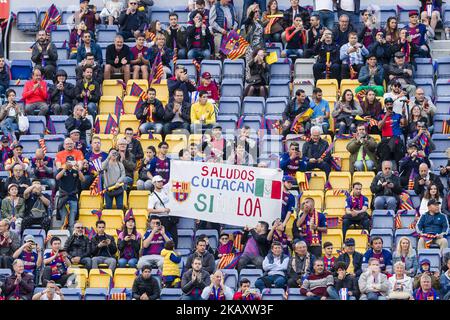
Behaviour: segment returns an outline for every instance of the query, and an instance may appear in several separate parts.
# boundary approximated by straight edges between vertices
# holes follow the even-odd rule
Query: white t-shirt
[[[404,104],[403,101],[407,101],[407,98],[404,96],[400,98],[397,99],[397,97],[393,92],[389,92],[384,94],[384,99],[388,98],[389,97],[393,99],[394,101],[393,106],[393,110],[395,113],[402,114],[402,108]],[[408,119],[408,112],[406,112],[406,119]],[[406,108],[406,105],[405,106]]]
[[[168,208],[169,198],[168,194],[166,190],[162,189],[162,191],[160,192],[154,191],[154,193],[149,196],[148,205],[148,209],[159,209]],[[155,195],[156,192],[160,199]]]
[[[48,295],[47,294],[43,294],[40,298],[40,300],[49,300],[48,297]],[[60,295],[59,295],[55,293],[52,300],[61,300],[61,299]]]
[[[315,0],[314,3],[314,10],[317,11],[322,10],[326,10],[333,11],[333,1],[331,0]]]
[[[340,3],[341,9],[345,11],[354,12],[355,8],[354,4],[354,0],[341,0]]]

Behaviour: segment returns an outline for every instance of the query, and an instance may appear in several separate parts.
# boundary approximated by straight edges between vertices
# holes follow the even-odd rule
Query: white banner
[[[261,168],[204,162],[192,162],[176,160],[171,160],[170,179],[168,187],[170,201],[169,206],[172,215],[238,226],[247,226],[254,227],[258,221],[265,221],[270,224],[281,215],[282,197],[282,172],[275,169]]]

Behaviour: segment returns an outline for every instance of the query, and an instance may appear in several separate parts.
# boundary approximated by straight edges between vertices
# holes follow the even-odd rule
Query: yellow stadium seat
[[[119,209],[105,209],[103,210],[102,211],[102,218],[100,219],[104,220],[108,229],[118,229],[122,228],[124,216],[123,211]]]
[[[111,113],[111,114],[115,114],[115,110],[116,96],[101,96],[99,103],[99,114],[105,114],[107,115]]]
[[[125,96],[123,100],[124,113],[127,114],[134,114],[136,107],[138,100],[139,102],[139,97],[133,96]]]
[[[329,209],[339,209],[344,210],[346,203],[346,198],[345,194],[341,193],[335,195],[332,190],[328,190],[325,194],[325,206],[327,213]]]
[[[337,79],[319,79],[316,84],[316,87],[322,89],[323,95],[325,97],[336,97],[339,88]]]
[[[130,95],[131,88],[133,83],[135,83],[145,91],[143,92],[146,92],[149,86],[148,85],[148,80],[146,79],[131,79],[127,81],[126,95]]]
[[[98,118],[99,123],[100,133],[104,133],[105,131],[106,124],[109,116],[109,114],[101,114],[97,115],[96,120],[96,122]],[[111,115],[116,122],[117,124],[117,118],[115,114],[111,114]]]
[[[324,186],[326,182],[326,175],[324,171],[313,171],[309,173],[311,173],[311,177],[309,183],[309,189],[312,190],[324,190]]]
[[[341,217],[345,215],[345,209],[343,208],[328,208],[324,210],[327,214],[327,216],[332,217]]]
[[[136,277],[135,272],[136,274],[136,269],[134,268],[116,268],[114,274],[114,286],[117,288],[132,288],[134,281]]]
[[[137,229],[141,229],[146,230],[147,227],[148,215],[147,209],[134,209],[133,207],[133,214],[135,218]]]
[[[152,134],[152,136],[151,140],[148,134],[143,134],[140,139],[141,145],[143,149],[144,153],[148,146],[154,146],[156,150],[157,149],[160,142],[164,141],[163,140],[162,136],[159,134]]]
[[[90,191],[84,189],[81,193],[79,200],[79,205],[80,209],[85,209],[96,208],[101,210],[103,201],[102,200],[102,196],[94,196],[90,195]]]
[[[369,190],[370,192],[370,186],[375,176],[375,173],[371,171],[367,172],[354,171],[353,176],[352,184],[356,182],[358,182],[362,184],[362,188],[365,192],[365,190]]]
[[[349,162],[350,154],[349,152],[342,152],[340,153],[333,153],[332,156],[340,158],[341,162],[340,166],[342,171],[348,171],[350,170],[350,166]]]
[[[321,138],[325,140],[330,144],[332,143],[332,139],[330,135],[326,134],[322,134],[321,137]]]
[[[342,230],[338,229],[328,229],[327,232],[322,234],[322,245],[326,242],[331,242],[333,245],[333,255],[338,255],[338,254],[337,250],[341,250],[342,249],[343,239]],[[322,248],[323,255],[325,253],[324,249]]]
[[[89,212],[85,213],[80,212],[78,221],[82,223],[84,227],[91,228],[91,227],[95,229],[96,227],[96,225],[95,225],[98,220],[98,219],[97,215],[95,215]]]
[[[344,152],[348,152],[346,148],[350,140],[346,139],[336,139],[334,143],[334,152],[339,153]]]
[[[133,213],[134,213],[134,209],[147,209],[148,205],[148,200],[150,192],[147,190],[132,190],[129,195],[129,207],[133,209]]]
[[[86,288],[87,284],[88,277],[88,273],[87,269],[81,268],[68,267],[68,274],[70,274],[72,273],[77,275],[77,279],[76,281],[78,284],[78,288],[82,289],[83,290]]]
[[[366,251],[368,247],[368,235],[362,233],[362,230],[358,229],[349,229],[346,234],[346,238],[353,238],[355,241],[355,247],[356,251],[362,253],[363,255]]]
[[[324,196],[323,191],[313,190],[306,190],[308,191],[304,191],[301,197],[300,202],[303,202],[305,198],[311,198],[314,200],[316,209],[321,210],[323,209],[324,200]]]
[[[120,127],[120,132],[124,133],[126,128],[132,128],[134,133],[137,133],[139,130],[140,121],[138,120],[134,114],[125,114],[120,117],[119,129]]]
[[[332,171],[329,176],[329,180],[333,190],[337,189],[350,190],[351,182],[351,177],[350,172],[340,172]]]
[[[355,95],[355,90],[360,84],[358,80],[344,79],[341,80],[340,91],[342,95],[345,90],[350,89]]]
[[[202,141],[202,139],[203,135],[201,134],[190,134],[189,137],[188,142],[188,146],[192,143],[196,143],[194,144],[199,145]]]
[[[105,233],[108,235],[112,236],[114,239],[117,246],[118,240],[118,232],[122,231],[121,230],[121,228],[114,229],[110,228],[112,229],[105,229]],[[116,258],[119,254],[119,252],[116,252]],[[108,228],[108,225],[105,226]],[[105,265],[106,267],[106,264]]]
[[[108,153],[111,148],[113,147],[114,143],[114,135],[112,134],[96,134],[101,140],[101,151]]]
[[[109,269],[91,269],[89,273],[89,288],[109,288],[110,280],[110,279],[113,275],[112,276],[112,271]]]
[[[329,102],[329,103],[332,102],[334,104],[338,101],[337,96],[323,96],[323,99]]]
[[[169,151],[167,151],[171,154],[178,154],[181,149],[187,148],[187,139],[186,135],[182,134],[168,134],[165,138],[165,142],[167,142],[169,146]]]
[[[381,142],[381,136],[377,134],[370,134],[371,138],[372,136],[376,142],[379,143]]]
[[[160,100],[163,104],[164,105],[166,105],[169,99],[169,94],[167,84],[162,83],[158,84],[153,84],[150,86],[156,90],[156,98]]]
[[[122,97],[123,95],[123,85],[118,82],[118,81],[114,79],[110,79],[108,80],[104,80],[102,86],[102,94],[105,96],[117,96]]]

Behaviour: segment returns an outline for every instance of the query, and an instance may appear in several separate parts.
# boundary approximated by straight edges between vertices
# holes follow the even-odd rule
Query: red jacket
[[[247,299],[242,296],[242,292],[240,291],[236,291],[233,297],[233,300],[259,300],[262,298],[258,295],[253,295],[253,299]]]
[[[217,85],[213,80],[208,86],[200,85],[197,89],[197,91],[203,91],[201,90],[207,91],[209,96],[207,97],[212,99],[215,101],[219,101],[219,93]]]
[[[47,102],[47,96],[48,98],[47,89],[47,84],[46,82],[41,80],[40,83],[40,87],[39,87],[34,90],[33,91],[33,87],[36,83],[32,80],[30,80],[25,83],[23,92],[22,97],[24,101],[25,105],[27,105],[39,102]]]

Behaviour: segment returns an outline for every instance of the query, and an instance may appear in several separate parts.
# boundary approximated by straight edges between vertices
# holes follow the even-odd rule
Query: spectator
[[[47,285],[45,289],[33,295],[32,300],[47,300],[58,301],[65,300],[63,294],[60,289],[55,283],[53,280],[47,281]]]
[[[352,1],[338,2],[337,5],[336,4],[339,20],[340,22],[341,20],[340,19],[343,15],[348,17],[351,26],[355,27],[359,25],[360,24],[359,20],[360,10],[360,1],[354,0]]]
[[[389,282],[386,275],[381,272],[380,262],[377,258],[373,257],[368,260],[368,265],[367,270],[362,273],[358,281],[359,288],[361,295],[359,300],[385,300],[388,293],[389,287]]]
[[[166,142],[162,142],[158,144],[158,154],[151,160],[150,165],[149,171],[152,178],[157,175],[161,177],[164,185],[169,181],[170,171],[170,159],[167,155],[169,147]]]
[[[133,284],[132,291],[133,300],[156,300],[160,298],[160,294],[161,288],[160,290],[159,284],[155,277],[153,277],[152,272],[152,266],[146,265],[142,267],[141,274],[135,279]]]
[[[393,254],[392,261],[394,265],[394,272],[395,270],[395,265],[397,262],[401,262],[404,264],[405,274],[410,277],[415,277],[418,267],[418,260],[414,248],[412,247],[410,239],[407,237],[401,237],[398,241],[396,249]]]
[[[432,282],[432,286],[435,290],[439,290],[440,288],[440,281],[439,283],[440,272],[437,270],[433,272],[432,271],[430,267],[430,262],[428,259],[424,259],[420,261],[419,266],[419,271],[418,269],[417,274],[414,278],[414,289],[415,289],[419,288],[420,284],[420,280],[423,275],[427,275],[430,276]]]
[[[106,20],[107,24],[110,25],[118,24],[118,19],[120,14],[123,9],[124,11],[124,6],[125,4],[120,0],[107,0],[104,2],[105,6],[99,14],[100,18]]]
[[[378,173],[374,178],[371,184],[370,188],[375,197],[374,204],[374,208],[377,210],[396,210],[398,202],[398,196],[402,191],[399,178],[393,174],[392,169],[391,171],[392,166],[390,161],[383,161],[382,166],[382,172]]]
[[[250,78],[247,81],[247,85],[243,96],[261,96],[265,98],[268,96],[266,85],[268,84],[267,74],[269,70],[269,66],[265,61],[265,53],[264,49],[257,48],[253,51],[252,59],[248,64]]]
[[[440,277],[440,284],[441,294],[442,300],[450,300],[450,259],[448,259],[444,262],[446,262],[447,271],[442,273],[442,275]]]
[[[229,287],[224,284],[224,274],[219,270],[218,270],[211,275],[211,284],[203,289],[201,296],[202,300],[233,300],[233,290]]]
[[[164,32],[166,40],[166,46],[174,52],[178,59],[182,59],[186,58],[186,31],[184,27],[178,24],[178,14],[172,11],[169,15],[169,24],[168,28]]]
[[[419,288],[415,290],[413,295],[415,300],[423,300],[427,301],[432,300],[440,300],[439,294],[437,290],[435,290],[432,286],[432,279],[429,275],[423,274],[420,278],[420,286]]]
[[[412,178],[419,172],[419,168],[420,164],[425,163],[430,166],[431,166],[428,158],[422,156],[422,151],[419,155],[418,146],[414,143],[410,143],[407,147],[407,154],[400,162],[400,167],[399,171],[401,172],[400,177],[402,187],[407,188],[409,183],[409,180],[412,173]],[[426,210],[426,203],[423,209]]]
[[[302,212],[294,222],[293,225],[293,233],[294,239],[300,239],[305,241],[308,245],[308,251],[317,258],[321,257],[322,253],[322,234],[327,232],[327,228],[326,219],[324,214],[315,209],[314,199],[306,197],[301,205]]]
[[[190,80],[188,75],[187,70],[184,66],[177,64],[175,67],[175,76],[167,80],[169,95],[169,104],[175,100],[175,93],[177,89],[181,90],[183,93],[183,102],[190,103],[191,99],[190,100],[189,92],[197,91],[194,81]],[[221,0],[224,1],[229,1],[227,0]]]
[[[356,127],[355,117],[363,115],[363,111],[358,101],[354,99],[353,92],[349,89],[345,89],[341,97],[341,100],[337,102],[335,108],[331,114],[335,121],[338,130],[337,134],[342,135],[346,133],[355,133]]]
[[[307,42],[307,32],[303,27],[302,16],[298,15],[294,17],[293,23],[290,27],[286,28],[285,34],[286,40],[286,48],[282,55],[286,57],[294,56],[297,58],[302,58],[304,54],[304,49],[303,49]],[[277,0],[272,0],[275,2]]]
[[[190,161],[198,161],[202,162],[203,161],[203,157],[202,153],[199,152],[197,144],[196,144],[193,142],[189,145]]]
[[[329,149],[329,145],[327,141],[321,138],[321,128],[317,126],[313,126],[311,129],[311,140],[306,142],[303,146],[302,151],[303,159],[308,162],[306,166],[306,171],[310,171],[316,168],[320,170],[325,171],[327,178],[331,170],[329,162],[331,158],[331,152],[327,149]]]
[[[248,166],[252,166],[256,163],[253,157],[250,153],[245,150],[246,148],[246,143],[244,142],[238,141],[235,145],[227,161],[229,164],[240,165]]]
[[[272,228],[269,233],[267,239],[271,244],[277,242],[282,246],[283,253],[287,256],[289,257],[290,253],[289,247],[290,248],[291,246],[292,238],[288,236],[285,232],[285,227],[290,217],[286,217],[283,222],[282,220],[278,218],[272,222]]]
[[[88,190],[95,178],[98,173],[98,168],[94,167],[94,162],[98,160],[101,162],[105,161],[108,156],[109,155],[101,150],[101,141],[99,136],[93,136],[91,143],[91,150],[86,153],[86,159],[83,160],[83,174],[85,178],[84,182],[81,186],[83,190]]]
[[[65,241],[64,249],[67,253],[68,258],[73,265],[82,265],[89,271],[92,266],[91,251],[89,238],[84,234],[83,226],[81,222],[77,222],[74,226],[74,231],[72,235]]]
[[[363,90],[373,90],[376,94],[376,96],[383,96],[384,92],[383,84],[384,76],[384,70],[381,64],[378,64],[376,55],[369,53],[367,59],[366,64],[360,67],[358,79],[361,85],[356,88],[354,93],[357,93]]]
[[[364,101],[360,104],[363,111],[363,113],[361,116],[365,121],[369,121],[369,128],[368,133],[373,134],[381,134],[377,125],[370,125],[370,120],[375,120],[380,119],[382,112],[382,106],[380,100],[376,98],[376,92],[371,89],[367,89],[365,96]]]
[[[309,24],[310,16],[309,11],[305,8],[299,5],[299,0],[290,0],[291,7],[286,10],[285,10],[283,19],[285,24],[285,28],[287,26],[291,26],[293,23],[296,16],[299,15],[301,16],[303,24],[303,26],[307,29],[309,28]]]
[[[397,42],[399,38],[399,34],[398,23],[397,18],[394,16],[387,18],[386,28],[385,26],[385,32],[386,42],[390,44],[396,43]]]
[[[139,108],[136,112],[136,116],[139,121],[140,119],[140,125],[139,129],[142,134],[146,134],[152,132],[160,134],[163,128],[164,112],[164,108],[160,100],[156,98],[156,90],[150,87],[147,91],[147,98]]]
[[[173,62],[173,56],[174,54],[172,50],[166,46],[166,39],[163,33],[159,34],[158,32],[155,37],[155,41],[153,45],[148,49],[146,58],[150,63],[150,67],[152,70],[156,68],[157,56],[160,54],[164,72],[162,73],[161,79],[166,79],[168,75],[171,75],[172,73],[171,63]],[[169,97],[170,95],[170,88],[169,90]],[[151,76],[155,76],[152,73]]]
[[[69,59],[76,59],[78,47],[82,44],[83,35],[86,33],[90,33],[87,30],[86,24],[82,20],[78,25],[74,25],[70,33],[69,38]]]
[[[131,53],[130,49],[128,45],[124,44],[124,37],[118,33],[115,38],[114,43],[109,45],[106,49],[106,63],[104,71],[104,79],[110,79],[113,73],[119,73],[123,74],[123,79],[126,84],[130,78],[130,63]],[[133,2],[136,0],[128,0]]]
[[[24,271],[24,263],[21,259],[16,259],[12,264],[14,272],[12,275],[7,278],[3,286],[6,299],[11,300],[31,300],[35,285],[33,280],[33,276],[25,272]]]
[[[234,293],[233,300],[261,300],[261,296],[257,291],[250,289],[250,281],[246,278],[242,278],[239,282],[239,286],[240,286],[239,290]]]
[[[292,176],[286,175],[284,175],[282,179],[283,183],[282,205],[281,216],[281,220],[283,221],[288,220],[295,211],[295,199],[294,195],[289,192],[292,188],[293,184],[295,180]]]
[[[92,40],[91,32],[85,32],[82,37],[82,42],[78,47],[76,56],[77,62],[79,66],[84,67],[87,63],[88,53],[92,53],[95,63],[99,66],[103,65],[103,60],[102,51],[99,45]]]
[[[136,168],[136,159],[134,155],[129,151],[128,146],[128,141],[124,138],[118,140],[117,144],[117,148],[118,156],[117,161],[122,163],[125,170],[125,177],[123,180],[125,189],[129,189],[133,183],[134,176],[134,172]]]
[[[164,259],[162,271],[164,286],[168,288],[175,288],[179,287],[181,282],[180,273],[179,263],[182,261],[180,256],[174,251],[175,246],[174,242],[172,240],[165,242],[164,248],[161,252],[161,255]]]
[[[283,171],[284,175],[295,177],[297,171],[305,171],[305,165],[302,160],[298,142],[293,141],[289,146],[289,151],[281,155],[280,160],[280,167]]]
[[[427,190],[428,192],[430,185],[436,185],[438,188],[439,194],[441,197],[444,193],[444,187],[439,177],[431,172],[430,171],[426,163],[419,164],[419,174],[414,180],[414,192],[422,198]]]
[[[195,8],[188,10],[190,11],[188,24],[191,25],[195,24],[194,21],[194,17],[199,13],[203,14],[202,15],[203,22],[205,23],[207,28],[210,29],[209,26],[209,16],[210,12],[209,7],[207,9],[206,6],[205,0],[195,0]],[[189,0],[189,1],[193,3],[194,2],[193,0]],[[191,7],[191,5],[188,6]]]
[[[36,65],[35,69],[39,69],[46,79],[53,79],[55,75],[56,69],[56,64],[58,57],[57,49],[54,43],[50,42],[49,38],[45,30],[40,30],[37,34],[37,40],[33,46],[31,56],[31,61]]]
[[[440,202],[439,202],[434,199],[428,200],[428,211],[421,216],[417,224],[416,229],[419,234],[418,249],[424,249],[427,241],[427,246],[428,248],[428,243],[431,239],[431,243],[439,245],[441,252],[448,247],[448,243],[446,238],[445,238],[448,233],[449,224],[446,216],[440,212],[439,207]]]
[[[1,215],[2,219],[7,219],[15,224],[13,228],[15,232],[20,233],[23,228],[21,227],[24,215],[25,209],[25,202],[23,198],[18,194],[19,186],[16,184],[9,184],[7,189],[8,191],[8,196],[3,199],[1,203]]]
[[[120,13],[118,20],[120,26],[120,30],[119,34],[122,38],[122,42],[130,38],[134,37],[135,32],[143,31],[146,20],[146,14],[142,11],[138,10],[138,0],[128,0],[128,8]],[[124,79],[126,84],[129,78]],[[125,58],[128,59],[129,55],[128,53]],[[116,48],[120,51],[121,46]],[[124,65],[128,63],[122,63]]]
[[[367,197],[362,194],[362,184],[359,182],[354,182],[352,186],[353,195],[347,197],[345,209],[346,213],[343,217],[342,227],[344,240],[348,229],[352,225],[357,225],[361,227],[365,230],[369,231],[370,227],[369,217],[367,213],[369,206],[369,202]]]
[[[70,287],[74,282],[76,275],[68,273],[68,269],[71,265],[70,261],[65,250],[61,248],[61,239],[58,237],[53,237],[50,239],[51,251],[44,254],[44,265],[45,265],[42,278],[43,284],[46,285],[48,281],[52,280],[58,284],[63,287],[65,286]]]
[[[148,47],[145,46],[145,37],[144,33],[140,33],[136,35],[136,45],[130,49],[131,55],[130,62],[133,74],[133,79],[140,79],[140,74],[142,74],[142,79],[149,79],[149,61],[145,57],[148,50]]]
[[[117,246],[120,253],[118,263],[118,268],[126,268],[124,267],[136,268],[139,257],[142,236],[136,229],[136,223],[135,219],[132,215],[131,217],[127,218],[118,237],[118,244]]]
[[[442,22],[441,15],[442,3],[441,1],[437,1],[430,3],[427,1],[421,0],[421,14],[420,14],[422,22],[427,19],[431,20],[430,25],[433,30],[438,26],[439,22]]]
[[[370,244],[371,248],[368,249],[364,255],[363,259],[362,268],[364,272],[369,269],[371,264],[370,262],[373,257],[377,260],[377,264],[380,268],[381,272],[387,274],[392,274],[392,256],[389,250],[383,249],[383,238],[376,236],[370,239]]]
[[[347,14],[343,14],[339,16],[338,24],[333,30],[333,38],[339,48],[341,47],[348,41],[350,32],[354,32],[355,30],[354,26],[350,21],[349,15]]]
[[[267,239],[268,232],[269,226],[267,222],[261,221],[255,226],[257,227],[250,229],[247,225],[244,229],[244,233],[241,242],[241,244],[245,246],[242,254],[239,260],[237,269],[239,271],[247,267],[247,265],[251,263],[255,265],[255,267],[261,269],[263,265],[264,257],[267,256],[269,249],[269,243]],[[250,233],[251,237],[248,237]]]
[[[416,127],[417,132],[416,134],[413,138],[408,141],[408,143],[414,143],[419,145],[420,147],[420,151],[422,156],[427,157],[436,149],[436,147],[431,137],[431,133],[427,130],[427,126],[424,118],[423,118],[418,121],[417,120]]]
[[[119,154],[116,149],[111,149],[107,158],[102,164],[102,169],[104,172],[103,179],[104,177],[104,188],[107,190],[104,195],[106,204],[105,207],[107,209],[112,209],[113,201],[114,199],[116,202],[116,209],[123,209],[124,186],[123,185],[125,182],[125,169],[122,163],[119,159]]]
[[[160,35],[164,35],[161,22],[158,20],[152,20],[150,24],[148,29],[144,30],[146,37],[147,46],[150,47],[154,45],[155,43],[156,36]],[[163,42],[164,44],[165,42],[165,38]]]
[[[10,73],[9,67],[6,65],[4,56],[2,55],[0,55],[0,95],[5,95],[6,91],[9,87]]]
[[[336,274],[334,277],[334,286],[328,287],[327,291],[331,299],[340,300],[356,300],[358,293],[358,287],[357,282],[355,276],[351,274],[346,271],[346,263],[342,261],[335,264]]]
[[[346,148],[350,153],[350,170],[352,173],[356,170],[357,171],[373,171],[377,168],[376,155],[375,155],[377,144],[374,138],[366,133],[366,125],[363,123],[357,125],[356,132],[356,136],[348,143]]]
[[[288,268],[289,256],[283,253],[283,249],[281,243],[274,241],[271,246],[271,250],[265,258],[263,262],[263,269],[266,273],[266,275],[256,280],[255,285],[262,292],[264,288],[270,288],[273,284],[277,288],[284,288],[287,282],[286,273]]]
[[[414,98],[412,98],[412,100],[409,104],[410,109],[412,110],[412,107],[416,105],[420,107],[421,115],[422,117],[426,117],[430,126],[428,131],[433,132],[433,121],[432,121],[436,112],[436,107],[433,103],[429,98],[425,96],[425,93],[423,88],[417,88],[415,92]]]
[[[233,4],[230,4],[230,0],[218,0],[215,4],[211,6],[209,15],[209,19],[210,25],[212,29],[214,38],[214,45],[216,58],[220,57],[219,51],[222,43],[222,37],[227,35],[232,29],[237,30],[238,28],[238,23],[235,8]]]
[[[156,154],[156,150],[154,146],[148,146],[145,152],[145,156],[141,167],[139,170],[139,179],[138,179],[136,184],[137,190],[152,190],[153,186],[152,181],[150,170],[150,164],[153,158],[155,158]]]
[[[360,70],[364,65],[364,59],[369,53],[366,47],[362,44],[358,42],[357,32],[349,32],[348,35],[348,43],[346,43],[340,47],[340,60],[342,61],[341,74],[341,79],[354,79],[358,75]]]
[[[128,150],[130,154],[134,155],[135,160],[137,161],[141,160],[144,156],[142,146],[140,142],[134,135],[133,128],[129,127],[125,129],[125,137],[124,137],[128,144],[127,150]]]
[[[15,101],[16,97],[16,92],[12,89],[7,89],[5,94],[6,98],[5,104],[0,107],[0,129],[5,137],[12,137],[13,141],[17,140],[15,133],[19,130],[18,124],[18,120],[19,116],[24,114],[23,106]],[[0,60],[1,63],[1,57]]]
[[[51,202],[50,195],[43,193],[44,189],[44,185],[41,185],[41,180],[34,179],[29,187],[26,188],[23,195],[25,202],[25,212],[24,217],[22,223],[22,229],[24,230],[30,228],[34,225],[38,225],[47,232],[50,228],[51,223],[51,219],[49,216],[49,209]]]
[[[206,248],[207,244],[205,240],[199,238],[196,242],[196,249],[192,254],[188,256],[186,263],[186,265],[190,265],[192,264],[194,259],[199,257],[202,261],[203,270],[207,271],[209,274],[213,274],[215,269],[215,264],[214,255],[207,251]]]
[[[69,115],[71,109],[75,98],[75,86],[67,81],[67,73],[63,70],[58,70],[55,77],[53,86],[49,87],[49,92],[51,104],[51,108],[54,114],[59,115]]]
[[[312,254],[307,251],[307,246],[306,242],[302,241],[296,241],[293,245],[293,253],[289,261],[287,271],[287,278],[288,276],[287,285],[290,288],[297,288],[302,286],[303,280],[313,272],[313,265],[316,258]]]
[[[393,80],[392,84],[390,85],[391,91],[384,94],[384,96],[385,100],[389,98],[392,99],[393,107],[394,112],[398,114],[402,114],[402,112],[408,102],[407,92],[406,91],[402,89],[402,85],[399,81]],[[410,116],[405,111],[405,117],[406,117]]]
[[[102,83],[103,81],[103,69],[101,65],[97,62],[95,61],[95,57],[93,53],[89,51],[86,55],[85,59],[81,61],[75,70],[76,76],[76,81],[78,82],[83,79],[84,75],[84,69],[88,66],[92,68],[92,76],[91,78],[98,83]]]
[[[267,5],[267,11],[264,12],[262,16],[262,25],[264,28],[265,39],[271,42],[281,42],[281,35],[284,29],[283,12],[279,9],[277,0],[270,0]],[[278,17],[272,17],[276,15]],[[260,8],[261,10],[264,8]]]
[[[13,171],[14,167],[16,167],[18,164],[23,171],[22,174],[27,174],[29,166],[29,159],[23,156],[22,154],[23,150],[23,146],[19,143],[15,142],[12,152],[12,156],[7,159],[4,163],[5,167],[5,171]],[[23,191],[20,191],[20,194],[23,194]]]
[[[376,16],[371,12],[367,9],[361,10],[361,19],[362,24],[359,25],[360,29],[358,33],[358,41],[361,42],[367,49],[375,40],[375,35],[378,30],[376,29],[377,25]],[[358,23],[354,25],[358,28]],[[383,31],[380,28],[379,31]]]
[[[9,185],[14,184],[18,187],[19,192],[18,195],[19,197],[23,197],[23,194],[26,188],[28,188],[31,184],[30,179],[29,179],[24,175],[24,171],[20,163],[17,163],[13,165],[12,170],[12,176],[7,179],[6,180],[5,185],[5,189],[8,189]]]
[[[92,268],[97,269],[99,264],[107,264],[109,269],[114,273],[115,268],[117,263],[115,255],[116,255],[117,249],[116,243],[114,237],[105,233],[106,223],[102,220],[97,220],[96,223],[96,235],[94,235],[90,242],[91,246],[90,250],[92,258]]]
[[[442,197],[440,196],[438,186],[435,184],[430,184],[428,189],[425,193],[423,198],[422,199],[421,204],[419,210],[420,215],[422,215],[428,211],[428,201],[432,199],[440,203],[439,207],[439,211],[443,213],[448,216],[448,202],[446,197]]]
[[[202,144],[200,149],[204,151],[205,159],[204,161],[211,162],[219,162],[221,163],[227,160],[227,158],[232,151],[232,142],[226,139],[222,134],[222,128],[220,124],[215,124],[211,131],[211,135],[205,133],[205,140]]]
[[[344,244],[343,253],[337,258],[336,263],[344,262],[346,265],[346,270],[348,274],[352,275],[356,278],[359,278],[362,272],[363,255],[355,250],[355,240],[352,238],[345,238]]]
[[[412,282],[412,278],[408,276],[405,270],[405,264],[401,261],[397,261],[394,265],[394,270],[395,274],[389,278],[389,289],[388,300],[413,300],[412,294],[413,292]]]
[[[408,116],[408,123],[406,129],[409,138],[408,145],[413,144],[417,144],[419,137],[424,140],[424,148],[421,146],[419,147],[418,145],[415,147],[420,149],[421,155],[426,156],[422,149],[429,149],[427,150],[429,153],[432,143],[435,149],[434,143],[429,139],[427,133],[430,132],[426,129],[427,127],[432,128],[433,125],[429,121],[427,117],[422,117],[420,107],[421,106],[415,105],[410,108],[410,113]],[[421,136],[420,137],[418,133],[421,128]],[[422,134],[426,134],[426,137],[422,135]]]
[[[321,89],[317,87],[313,89],[312,98],[309,107],[313,110],[313,114],[311,116],[310,121],[312,126],[317,126],[321,127],[323,132],[326,133],[328,132],[330,126],[329,123],[330,111],[329,104],[327,100],[323,99],[323,93]],[[310,131],[310,127],[307,123],[306,128],[305,128],[307,132]]]
[[[197,257],[192,260],[191,268],[183,274],[181,285],[181,289],[183,293],[180,300],[198,300],[202,299],[201,294],[204,288],[210,285],[211,282],[210,275],[207,271],[202,268],[202,258]]]
[[[90,115],[95,119],[97,112],[97,104],[99,103],[101,94],[100,93],[100,85],[97,81],[93,79],[93,67],[86,65],[84,68],[83,79],[78,81],[75,88],[77,103],[82,103],[87,110]],[[74,109],[75,112],[75,106]]]
[[[95,33],[96,29],[96,24],[100,24],[101,22],[99,14],[97,13],[97,9],[95,5],[89,5],[90,0],[80,0],[80,7],[79,11],[75,12],[74,18],[75,22],[75,24],[79,24],[82,20],[84,22],[86,26],[88,31],[93,34]]]
[[[213,125],[214,125],[216,121],[215,110],[214,106],[208,99],[208,95],[207,91],[199,91],[199,100],[191,106],[191,131],[196,132],[203,129],[211,129]]]
[[[413,78],[414,74],[413,69],[410,63],[405,63],[405,53],[399,51],[394,54],[394,62],[386,66],[385,73],[390,85],[392,85],[394,81],[399,82],[406,91],[411,98],[414,94],[416,87]]]
[[[321,15],[322,17],[323,13],[329,15],[331,12],[334,21],[334,14],[330,11],[329,13],[325,13],[327,10],[322,10],[318,13],[312,13],[310,20],[310,27],[307,31],[307,42],[305,47],[304,56],[306,58],[310,58],[313,56],[315,47],[318,43],[326,29],[321,23],[322,22],[327,20],[322,20]],[[328,28],[329,31],[333,27]],[[328,0],[323,1],[328,3]],[[325,24],[329,23],[327,21]]]
[[[34,278],[38,278],[41,270],[42,264],[42,248],[36,244],[35,239],[33,235],[26,235],[23,240],[24,244],[22,246],[18,246],[17,250],[13,253],[12,258],[14,259],[18,259],[22,260],[24,267],[25,272],[31,274]]]
[[[201,75],[200,84],[197,89],[198,92],[202,91],[206,91],[208,95],[208,100],[213,103],[217,103],[219,100],[219,91],[217,83],[212,78],[211,74],[209,72],[205,72]]]
[[[374,30],[375,39],[367,48],[369,51],[369,56],[372,55],[377,59],[377,63],[381,66],[388,64],[390,60],[392,52],[391,43],[386,40],[384,31],[382,29]],[[383,89],[384,91],[384,86]]]
[[[419,23],[419,16],[418,11],[412,9],[409,13],[409,24],[405,28],[411,38],[411,43],[419,47],[419,55],[422,57],[429,57],[429,49],[426,44],[426,39],[427,27],[423,23]]]
[[[315,260],[313,265],[314,273],[312,273],[306,277],[302,284],[300,291],[301,294],[307,297],[306,300],[325,300],[329,297],[328,288],[333,287],[334,281],[332,274],[329,272],[324,270],[324,262],[320,259]]]
[[[186,102],[184,98],[184,94],[182,89],[178,88],[179,89],[175,89],[173,96],[174,97],[173,101],[168,103],[165,108],[163,132],[164,135],[170,134],[175,129],[183,129],[189,131],[191,119],[191,107],[190,103]]]
[[[13,153],[13,149],[12,149],[16,144],[17,143],[12,143],[10,147],[10,140],[8,136],[3,135],[1,138],[0,151],[0,156],[2,160],[1,162],[0,160],[0,167],[3,171],[4,169],[5,163]]]
[[[47,84],[42,78],[40,69],[34,68],[32,75],[32,79],[26,82],[23,89],[22,98],[24,102],[25,106],[25,111],[26,115],[34,115],[38,112],[38,115],[47,115],[49,108],[47,103],[48,97],[47,88]],[[53,76],[49,79],[53,78]]]
[[[337,39],[333,36],[331,31],[327,30],[323,32],[323,33],[320,39],[314,47],[313,51],[313,55],[318,56],[316,62],[313,66],[314,80],[324,79],[339,79],[341,67],[339,57],[339,47],[335,40]]]
[[[151,215],[149,219],[148,225],[148,229],[144,235],[142,245],[142,255],[137,264],[137,268],[140,269],[145,265],[155,266],[159,269],[162,269],[164,259],[161,255],[161,252],[164,248],[166,242],[172,240],[170,233],[166,233],[166,229],[161,223],[161,221],[159,217],[155,215]]]
[[[20,240],[19,235],[15,232],[10,231],[10,221],[7,219],[2,219],[0,222],[0,268],[5,269],[12,269],[12,264],[14,260],[13,255],[16,250],[20,248]]]
[[[282,116],[283,122],[283,135],[285,136],[291,132],[292,125],[295,119],[298,115],[303,113],[309,109],[312,103],[308,97],[303,89],[297,89],[295,93],[295,98],[291,99],[283,112]],[[300,132],[306,132],[307,126],[305,120],[302,124],[303,128],[298,128],[297,131]]]
[[[330,272],[334,274],[335,272],[335,257],[333,254],[333,243],[332,243],[328,241],[323,244],[323,252],[324,254],[322,259],[324,264],[324,270]]]
[[[186,32],[187,42],[187,55],[188,59],[196,59],[198,60],[209,59],[211,55],[210,44],[211,34],[209,29],[204,18],[204,15],[200,12],[196,12],[193,18],[193,25],[188,27]]]

